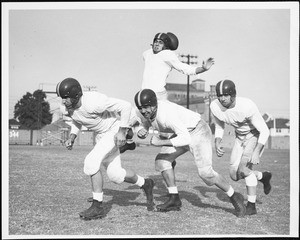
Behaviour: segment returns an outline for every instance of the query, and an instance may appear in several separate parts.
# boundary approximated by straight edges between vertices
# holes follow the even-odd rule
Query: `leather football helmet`
[[[153,45],[156,39],[158,39],[162,40],[164,43],[166,48],[169,49],[170,40],[169,36],[165,33],[157,33],[154,38],[153,41]]]
[[[157,106],[157,99],[156,95],[154,91],[150,89],[144,89],[136,93],[134,100],[135,100],[135,105],[140,109],[141,107],[152,106]]]
[[[167,32],[167,34],[170,39],[169,49],[171,50],[175,50],[177,49],[179,45],[179,41],[176,35],[170,32]]]
[[[56,88],[56,92],[59,97],[64,98],[70,98],[79,100],[79,99],[82,95],[82,89],[80,84],[76,79],[72,78],[67,78],[57,84]]]
[[[179,43],[178,39],[175,34],[174,34],[170,32],[166,33],[157,33],[154,38],[153,40],[153,44],[155,40],[158,39],[162,40],[164,42],[166,49],[175,50],[178,48]]]
[[[221,80],[223,81],[219,81],[216,85],[216,89],[217,97],[220,97],[222,95],[230,95],[232,97],[236,97],[236,90],[234,82],[230,80]]]

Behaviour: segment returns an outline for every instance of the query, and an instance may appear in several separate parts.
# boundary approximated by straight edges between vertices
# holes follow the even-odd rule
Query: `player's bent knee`
[[[237,181],[241,179],[239,176],[237,171],[230,171],[230,177],[233,181]]]
[[[123,168],[117,167],[119,168],[114,167],[110,165],[109,165],[107,169],[107,175],[110,181],[111,181],[117,184],[123,183],[125,179],[126,174],[126,170]]]
[[[249,169],[245,166],[239,166],[237,170],[236,171],[236,177],[237,181],[243,179],[251,173],[251,170]]]
[[[159,172],[162,172],[169,169],[172,169],[172,165],[170,161],[164,160],[158,159],[160,160],[156,160],[155,163],[155,170]]]
[[[89,176],[93,175],[99,171],[100,166],[101,162],[99,165],[98,161],[97,161],[92,158],[88,156],[87,156],[84,161],[84,173],[87,175],[91,175]]]
[[[212,166],[205,166],[207,167],[198,168],[198,173],[201,179],[209,186],[211,186],[215,184],[216,182],[216,177],[218,176],[218,172],[217,174],[213,169]]]
[[[229,172],[230,177],[233,181],[237,181],[241,179],[241,177],[240,173],[237,169],[236,167],[230,167]]]

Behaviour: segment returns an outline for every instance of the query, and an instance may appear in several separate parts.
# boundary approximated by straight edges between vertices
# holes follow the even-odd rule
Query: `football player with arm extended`
[[[83,126],[96,133],[96,144],[89,154],[85,157],[84,164],[84,173],[90,176],[92,185],[93,201],[91,207],[84,211],[79,213],[80,217],[85,220],[101,218],[105,215],[102,204],[103,198],[103,179],[100,167],[102,163],[106,170],[108,178],[113,182],[117,184],[124,182],[135,184],[139,186],[145,192],[147,199],[147,206],[148,210],[152,210],[153,206],[153,195],[152,191],[154,186],[154,181],[151,179],[146,179],[138,175],[133,171],[122,167],[119,148],[125,144],[127,131],[130,126],[131,117],[134,110],[129,102],[114,98],[110,98],[103,94],[96,92],[87,92],[83,93],[79,82],[73,78],[67,78],[57,84],[56,90],[57,95],[62,98],[62,102],[66,109],[68,115],[72,120],[70,137],[66,142],[67,149],[71,150],[73,146],[76,137]]]
[[[187,64],[180,61],[177,55],[174,51],[178,48],[179,43],[178,39],[176,35],[170,32],[166,33],[157,33],[154,37],[153,42],[150,49],[146,50],[143,54],[144,66],[142,85],[141,89],[150,89],[154,91],[158,99],[161,100],[167,99],[167,92],[165,88],[167,78],[172,69],[175,69],[180,72],[187,75],[194,75],[202,73],[209,70],[214,63],[214,58],[209,58],[205,61],[202,62],[202,66],[192,66]]]
[[[144,89],[135,94],[135,103],[139,111],[142,125],[145,128],[137,132],[138,137],[143,138],[148,134],[147,130],[151,127],[161,133],[166,133],[174,135],[167,139],[163,139],[155,135],[151,138],[150,143],[155,146],[162,147],[160,153],[156,156],[155,163],[155,169],[160,172],[167,186],[169,194],[169,199],[164,203],[156,206],[157,210],[165,212],[168,211],[179,210],[182,206],[175,180],[175,173],[171,163],[178,157],[187,152],[191,152],[194,157],[194,161],[200,178],[209,186],[216,186],[226,193],[234,207],[238,217],[243,217],[246,210],[243,200],[243,196],[234,190],[224,177],[215,171],[212,166],[212,136],[210,128],[206,122],[202,119],[200,114],[197,113],[169,101],[164,101],[157,100],[155,92],[150,89]]]
[[[262,172],[253,170],[253,165],[258,165],[266,142],[269,136],[269,130],[256,105],[253,101],[247,98],[236,97],[236,90],[234,82],[230,80],[222,80],[217,83],[216,88],[216,93],[218,98],[211,102],[210,108],[215,120],[215,147],[217,156],[221,157],[224,153],[221,143],[224,131],[225,123],[234,127],[236,136],[230,159],[230,176],[232,180],[237,181],[241,179],[245,179],[248,200],[246,208],[246,215],[252,215],[257,213],[255,204],[256,200],[256,189],[258,180],[263,183],[265,195],[270,193],[271,189],[270,180],[272,176],[271,172]]]

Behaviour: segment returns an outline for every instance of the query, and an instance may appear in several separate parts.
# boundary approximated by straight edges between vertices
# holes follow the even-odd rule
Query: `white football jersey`
[[[218,99],[211,102],[210,107],[212,113],[215,119],[216,124],[215,137],[219,137],[222,138],[223,136],[225,126],[224,123],[225,123],[234,127],[237,135],[243,136],[248,134],[252,130],[257,129],[260,133],[258,141],[260,143],[265,144],[269,136],[269,130],[256,105],[253,101],[247,98],[240,97],[236,97],[236,103],[234,107],[228,109],[222,106]]]
[[[122,100],[114,98],[110,98],[105,95],[98,92],[85,92],[81,98],[82,105],[77,109],[71,112],[69,111],[68,117],[72,118],[71,132],[77,135],[83,125],[88,129],[97,133],[102,133],[110,130],[116,123],[123,127],[129,127],[130,117],[131,119],[131,114],[134,110],[129,102]]]
[[[173,103],[169,101],[165,100],[166,101],[158,101],[157,114],[155,120],[152,122],[148,121],[142,117],[142,123],[147,130],[151,125],[153,129],[161,133],[170,133],[178,135],[170,140],[175,147],[184,146],[189,144],[191,139],[189,131],[193,130],[197,125],[201,119],[201,115],[177,104]]]
[[[186,64],[180,61],[177,56],[175,52],[170,50],[164,50],[154,55],[152,48],[143,53],[143,57],[145,64],[142,85],[142,89],[151,89],[156,92],[161,92],[165,90],[166,80],[170,72],[173,68],[180,72],[188,75],[192,75],[196,74],[196,69],[197,67]]]

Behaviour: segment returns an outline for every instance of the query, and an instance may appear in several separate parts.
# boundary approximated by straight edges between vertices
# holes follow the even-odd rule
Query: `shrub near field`
[[[264,195],[261,182],[258,186],[257,197],[257,215],[239,218],[234,215],[233,208],[226,195],[216,187],[208,187],[198,176],[191,154],[187,153],[177,159],[176,176],[179,192],[182,199],[183,206],[181,211],[163,213],[146,211],[145,196],[137,186],[125,183],[118,185],[109,181],[104,170],[104,203],[106,215],[103,219],[84,221],[80,219],[78,213],[90,206],[86,199],[91,196],[90,178],[83,173],[83,162],[85,155],[93,148],[76,146],[72,151],[68,151],[62,146],[41,147],[37,146],[9,146],[9,235],[94,235],[98,236],[119,235],[159,235],[163,236],[202,235],[206,236],[211,235],[243,235],[266,236],[289,235],[290,217],[290,170],[289,151],[285,150],[265,150],[261,163],[256,169],[273,171],[272,190],[268,196]],[[166,201],[167,192],[160,173],[154,171],[154,159],[160,148],[148,147],[137,147],[135,151],[126,151],[122,156],[124,167],[135,171],[142,176],[154,178],[156,185],[154,192],[154,198],[156,205]],[[229,179],[228,168],[229,163],[230,149],[226,149],[226,153],[223,158],[217,158],[215,153],[213,163],[215,170],[224,175],[236,190],[243,194],[246,202],[246,193],[243,181],[239,182],[234,182]]]

